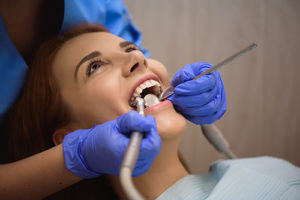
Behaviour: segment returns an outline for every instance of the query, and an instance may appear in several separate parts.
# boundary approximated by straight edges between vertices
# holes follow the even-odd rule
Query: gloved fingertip
[[[156,121],[154,116],[152,115],[147,115],[145,118],[151,122],[151,124],[155,124],[156,126]]]
[[[149,158],[153,157],[153,160],[159,153],[162,145],[161,143],[161,139],[156,129],[152,129],[143,139],[141,143],[140,153],[140,157],[143,158]]]
[[[166,99],[172,102],[173,105],[174,103],[174,96],[176,95],[172,95],[166,98]]]
[[[202,76],[197,79],[197,82],[202,84],[203,85],[210,85],[210,87],[212,87],[216,84],[217,78],[216,80],[216,75],[214,73],[210,73],[206,75],[204,75]]]
[[[124,115],[127,115],[132,118],[135,117],[139,117],[140,116],[137,111],[133,110],[130,111],[126,114]]]
[[[151,129],[156,128],[156,122],[153,116],[148,116],[144,117],[140,116],[141,117],[140,119],[135,121],[132,126],[132,128],[136,129],[138,131],[145,132],[149,132]]]

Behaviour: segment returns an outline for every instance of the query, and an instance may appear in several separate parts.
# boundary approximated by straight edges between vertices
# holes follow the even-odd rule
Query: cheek
[[[149,70],[156,74],[160,79],[165,87],[170,85],[170,80],[167,70],[164,66],[163,64],[156,60],[152,59],[148,59],[148,66]]]
[[[120,90],[119,85],[118,85],[116,80],[112,79],[108,79],[108,80],[99,81],[99,82],[88,88],[86,100],[89,105],[86,106],[89,107],[87,113],[93,113],[93,117],[99,120],[103,123],[107,121],[112,120],[118,117],[122,111],[122,104],[120,96]]]
[[[158,132],[162,139],[163,140],[167,140],[176,138],[181,137],[186,127],[186,121],[183,116],[177,113],[173,107],[170,107],[170,108],[154,114],[153,115],[155,118],[157,124],[157,128]]]
[[[120,89],[117,84],[116,80],[106,79],[96,79],[88,83],[82,87],[74,91],[72,95],[68,99],[67,97],[67,102],[70,106],[73,112],[73,116],[74,122],[79,124],[83,127],[89,128],[95,125],[104,123],[108,121],[116,119],[122,112],[122,103],[119,96],[120,92]]]

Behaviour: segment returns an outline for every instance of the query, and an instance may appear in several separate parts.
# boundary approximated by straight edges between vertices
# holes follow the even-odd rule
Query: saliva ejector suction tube
[[[127,196],[130,200],[141,200],[145,199],[142,196],[135,187],[132,180],[132,173],[139,155],[140,145],[143,135],[142,133],[135,131],[131,134],[129,144],[126,150],[120,170],[120,181],[123,189]],[[144,108],[145,102],[143,98],[137,97],[135,101],[136,106],[137,108],[137,112],[142,116],[144,116]]]
[[[132,173],[139,155],[140,145],[143,135],[142,133],[135,131],[131,134],[130,139],[130,141],[126,150],[120,170],[120,179],[121,185],[129,200],[141,200],[145,199],[143,197],[138,191],[134,185],[132,179]],[[145,99],[138,97],[135,99],[134,105],[137,109],[137,111],[141,116],[145,116],[144,110],[145,106],[149,107],[157,104],[160,103],[159,98],[152,94],[148,94],[143,98]]]

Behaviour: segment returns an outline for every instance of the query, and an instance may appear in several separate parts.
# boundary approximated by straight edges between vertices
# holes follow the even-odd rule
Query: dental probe
[[[241,56],[251,50],[257,47],[257,44],[254,43],[243,49],[235,54],[234,54],[216,65],[213,67],[202,73],[194,78],[192,79],[195,80],[202,76],[210,73],[214,71],[219,69],[232,61],[237,58]],[[172,86],[170,86],[167,88],[160,94],[159,99],[161,101],[172,95],[174,92],[173,93],[174,87]]]
[[[219,129],[213,124],[202,124],[201,127],[203,133],[207,140],[213,145],[215,149],[221,153],[225,154],[225,156],[229,159],[233,159],[238,157],[231,151],[229,144]],[[257,47],[257,44],[254,43],[249,46],[226,59],[204,72],[197,76],[192,80],[194,80],[202,76],[210,73],[218,69],[219,69],[232,61],[237,58],[251,50]],[[160,100],[163,100],[173,94],[174,87],[170,86],[164,90],[159,97]]]
[[[135,131],[131,134],[130,140],[123,159],[120,170],[120,181],[123,188],[129,200],[141,200],[145,199],[142,196],[135,187],[132,181],[132,172],[134,169],[137,160],[139,155],[140,145],[143,135],[142,133]],[[142,116],[144,116],[144,99],[137,97],[135,101],[136,106],[137,108],[137,112]]]

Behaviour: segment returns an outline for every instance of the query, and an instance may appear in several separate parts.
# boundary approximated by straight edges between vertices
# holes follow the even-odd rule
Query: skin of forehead
[[[64,44],[60,50],[61,51],[68,51],[76,47],[79,47],[78,51],[83,51],[85,52],[87,50],[86,54],[81,55],[84,56],[93,51],[96,50],[95,47],[101,49],[106,49],[104,50],[113,49],[119,49],[121,48],[119,44],[124,41],[123,39],[116,36],[110,33],[106,32],[95,32],[91,33],[85,33],[81,35],[75,37],[71,39]],[[97,47],[98,43],[99,41],[99,47],[98,45]]]
[[[94,32],[92,33],[85,33],[81,35],[75,37],[64,43],[56,55],[53,64],[54,75],[57,69],[55,68],[62,66],[64,67],[64,71],[68,73],[72,73],[70,70],[74,71],[76,66],[83,57],[96,50],[102,51],[113,50],[120,50],[120,42],[126,41],[110,33],[106,32]],[[66,67],[70,65],[72,67]]]

